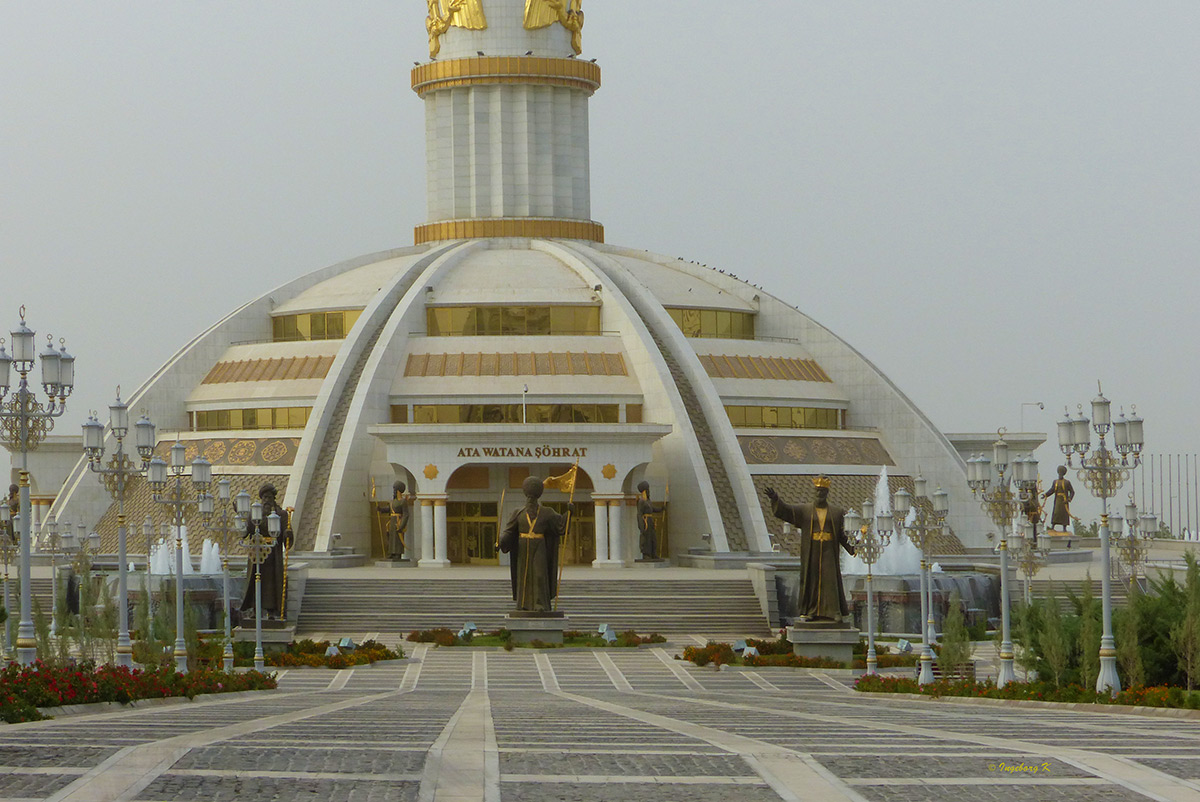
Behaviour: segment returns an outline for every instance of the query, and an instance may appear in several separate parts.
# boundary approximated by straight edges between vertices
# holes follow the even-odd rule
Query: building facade
[[[810,492],[812,474],[834,476],[834,501],[855,506],[872,493],[881,468],[887,467],[894,489],[919,472],[951,493],[956,543],[983,546],[987,525],[966,488],[965,464],[948,439],[871,363],[836,335],[784,301],[721,270],[606,243],[603,227],[591,218],[587,101],[601,87],[601,68],[581,57],[584,16],[574,1],[559,8],[541,0],[474,0],[457,8],[432,0],[426,21],[432,58],[412,69],[412,86],[426,106],[428,220],[416,227],[414,246],[361,257],[297,278],[238,308],[187,344],[128,400],[131,408],[148,411],[163,434],[178,429],[191,455],[203,454],[240,489],[271,481],[295,513],[298,549],[316,556],[345,551],[383,557],[386,504],[398,479],[415,498],[405,555],[424,567],[495,562],[498,522],[520,506],[523,478],[555,476],[579,468],[568,563],[623,565],[637,558],[636,487],[645,480],[661,513],[662,551],[677,558],[696,550],[730,554],[768,553],[793,546],[766,509],[765,485],[793,495]],[[80,462],[54,504],[62,515],[97,521],[105,537],[116,528],[108,499]],[[134,488],[130,520],[149,508],[146,489]],[[564,504],[568,495],[548,492],[548,503]]]

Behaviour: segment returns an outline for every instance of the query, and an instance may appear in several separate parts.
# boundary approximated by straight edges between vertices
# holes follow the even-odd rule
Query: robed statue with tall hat
[[[831,621],[840,622],[849,615],[840,568],[840,550],[844,548],[851,555],[855,555],[855,548],[847,537],[844,526],[844,509],[828,502],[831,483],[829,478],[822,475],[813,479],[816,495],[815,502],[792,504],[784,503],[773,488],[767,487],[765,492],[776,518],[795,526],[800,535],[801,589],[798,614],[801,621]]]

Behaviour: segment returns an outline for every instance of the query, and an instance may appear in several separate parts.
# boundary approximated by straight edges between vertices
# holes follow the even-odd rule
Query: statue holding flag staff
[[[573,505],[568,503],[568,514],[562,515],[539,503],[545,487],[573,491],[576,467],[567,473],[544,481],[535,477],[527,477],[522,486],[527,503],[511,516],[502,532],[499,545],[500,551],[511,555],[510,567],[512,591],[517,610],[532,613],[551,613],[558,591],[561,547]]]

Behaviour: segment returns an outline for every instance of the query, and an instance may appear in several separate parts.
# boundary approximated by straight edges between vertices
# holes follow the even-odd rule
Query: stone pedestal
[[[671,567],[672,563],[668,560],[661,558],[653,559],[639,559],[634,562],[634,568],[647,568],[654,569]]]
[[[515,611],[505,616],[505,627],[511,632],[514,643],[529,643],[535,640],[549,644],[560,644],[564,642],[563,633],[567,628],[568,619],[564,613],[560,612],[539,613]]]
[[[263,621],[262,630],[262,641],[264,653],[285,651],[288,645],[294,641],[295,627],[283,621]],[[234,641],[254,643],[256,636],[253,619],[248,627],[234,627],[231,632]]]
[[[793,644],[793,651],[795,655],[808,658],[821,657],[845,663],[848,668],[853,660],[853,648],[859,642],[860,631],[844,623],[826,622],[801,622],[787,629],[788,640]]]

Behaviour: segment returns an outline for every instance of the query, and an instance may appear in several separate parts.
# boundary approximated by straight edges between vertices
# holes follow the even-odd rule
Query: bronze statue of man
[[[637,518],[640,535],[640,549],[643,560],[660,560],[659,549],[659,543],[654,515],[663,512],[661,507],[655,508],[649,498],[650,485],[647,481],[643,481],[638,484]]]
[[[773,488],[764,489],[775,517],[795,526],[801,534],[800,554],[802,577],[798,614],[801,621],[820,620],[840,622],[849,612],[844,593],[840,564],[840,547],[854,556],[855,548],[848,539],[844,527],[844,510],[828,503],[831,481],[824,475],[812,479],[817,494],[815,503],[802,503],[791,505],[783,502]]]
[[[1070,505],[1076,493],[1070,481],[1066,479],[1067,470],[1066,466],[1059,466],[1057,470],[1058,477],[1042,496],[1043,500],[1052,496],[1054,499],[1048,531],[1056,527],[1061,527],[1063,532],[1069,531],[1071,520]]]
[[[268,518],[272,512],[278,514],[280,521],[280,534],[271,551],[260,567],[261,577],[262,614],[270,620],[284,618],[284,579],[285,569],[284,550],[291,547],[294,536],[290,526],[290,517],[286,509],[279,506],[276,500],[277,492],[273,484],[267,483],[260,488],[259,495],[262,505],[262,521],[258,524],[259,530],[264,536],[269,535]],[[243,612],[253,610],[255,602],[254,576],[255,567],[252,561],[248,561],[248,583],[241,608]],[[255,526],[254,521],[247,521],[246,538],[254,532]]]
[[[3,501],[9,508],[9,522],[3,534],[9,538],[13,545],[17,544],[18,538],[16,532],[16,520],[20,511],[19,488],[17,484],[11,484],[7,496]]]
[[[510,567],[512,591],[517,610],[528,612],[551,612],[557,593],[557,577],[560,543],[566,533],[567,517],[541,505],[539,500],[545,490],[542,480],[535,477],[527,477],[522,486],[527,503],[511,516],[501,535],[499,545],[500,551],[511,555]]]
[[[410,502],[412,498],[405,494],[406,486],[403,481],[396,481],[393,486],[393,499],[390,504],[391,513],[389,517],[388,530],[388,544],[389,560],[399,560],[403,559],[406,543],[405,538],[411,517]]]

